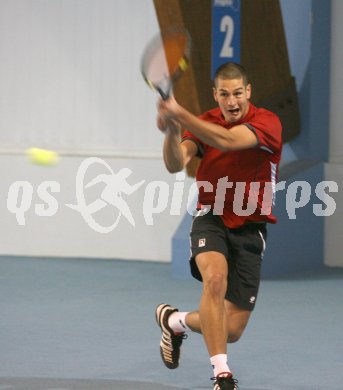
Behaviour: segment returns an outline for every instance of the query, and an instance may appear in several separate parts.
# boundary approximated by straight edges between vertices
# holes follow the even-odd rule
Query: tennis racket
[[[191,38],[187,30],[180,28],[173,28],[162,31],[151,40],[147,45],[143,53],[141,63],[141,72],[147,84],[161,95],[162,99],[167,100],[171,95],[173,86],[175,83],[186,70],[189,64],[191,48]]]

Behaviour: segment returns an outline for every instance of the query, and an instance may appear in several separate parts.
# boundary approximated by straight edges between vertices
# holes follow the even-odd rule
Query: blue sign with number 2
[[[241,9],[240,0],[213,0],[212,9],[212,60],[211,73],[212,79],[217,68],[222,64],[230,61],[240,63],[240,54],[241,50],[240,45],[240,15]]]

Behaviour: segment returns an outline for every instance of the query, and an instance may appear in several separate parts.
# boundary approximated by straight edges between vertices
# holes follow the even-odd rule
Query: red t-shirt
[[[199,117],[203,120],[223,126],[229,131],[233,127],[240,124],[244,124],[255,133],[259,143],[256,147],[242,150],[223,152],[202,142],[188,131],[184,131],[183,140],[190,139],[198,145],[198,154],[202,159],[196,175],[199,190],[198,207],[211,206],[215,213],[221,216],[225,225],[231,228],[235,228],[250,222],[266,222],[275,223],[276,219],[272,212],[272,206],[274,202],[275,187],[278,174],[279,163],[281,158],[282,140],[281,136],[282,130],[281,124],[277,115],[265,109],[258,108],[250,104],[248,114],[239,121],[233,124],[226,122],[219,107],[206,112]]]

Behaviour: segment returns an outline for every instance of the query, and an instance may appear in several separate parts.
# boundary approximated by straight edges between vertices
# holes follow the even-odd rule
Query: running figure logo
[[[111,168],[104,160],[95,157],[91,157],[82,162],[78,170],[76,178],[76,196],[77,204],[67,204],[66,206],[80,213],[91,228],[100,233],[109,233],[117,226],[122,214],[132,226],[135,226],[135,222],[129,206],[123,198],[122,194],[129,196],[139,189],[145,181],[145,179],[133,185],[126,181],[133,172],[128,168],[123,168],[115,174]],[[117,211],[117,215],[113,224],[109,226],[105,227],[101,225],[93,218],[94,214],[109,205],[113,206]],[[84,189],[91,188],[99,183],[103,183],[105,186],[102,191],[99,198],[87,205],[84,193]],[[98,175],[86,184],[84,183],[86,174],[89,168],[95,164],[100,164],[106,167],[108,173],[103,173]]]

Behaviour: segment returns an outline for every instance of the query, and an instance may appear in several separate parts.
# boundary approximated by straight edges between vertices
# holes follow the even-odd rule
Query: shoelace
[[[230,381],[231,383],[231,384],[235,385],[236,389],[239,389],[238,382],[238,380],[237,380],[232,377],[230,378],[224,376],[222,377],[212,377],[211,380],[216,381],[217,381],[217,382],[219,386],[219,383],[225,379]]]
[[[178,347],[180,346],[183,340],[188,338],[188,335],[186,333],[182,333],[184,334],[176,335],[175,334],[171,337],[173,348]]]
[[[163,348],[164,352],[171,355],[173,351],[174,351],[178,348],[179,348],[183,340],[188,338],[188,335],[184,334],[176,335],[175,334],[167,338],[163,335],[162,337],[161,346]]]

